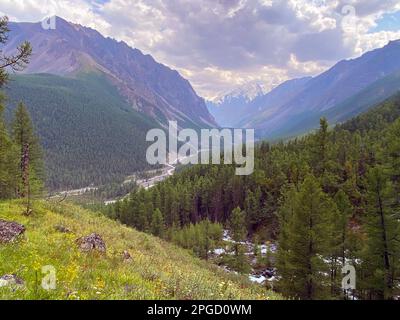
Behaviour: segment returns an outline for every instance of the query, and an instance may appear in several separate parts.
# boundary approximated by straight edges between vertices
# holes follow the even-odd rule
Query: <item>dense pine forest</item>
[[[391,299],[399,294],[400,240],[399,236],[400,166],[400,96],[398,95],[368,112],[332,129],[325,119],[321,119],[318,132],[283,143],[271,144],[262,141],[256,148],[256,169],[253,175],[243,177],[234,175],[234,166],[197,166],[189,168],[149,190],[141,189],[131,194],[129,198],[116,204],[108,214],[135,228],[160,235],[160,230],[164,230],[164,236],[179,243],[191,244],[189,235],[185,241],[176,240],[176,233],[182,233],[189,225],[193,229],[200,223],[222,224],[234,231],[239,241],[248,238],[278,242],[278,251],[274,260],[280,277],[277,289],[288,297],[305,299],[342,298],[340,268],[348,261],[357,269],[357,291],[353,294],[359,299]],[[190,233],[193,239],[199,234],[209,234],[200,228]],[[199,251],[195,240],[192,247]]]
[[[160,126],[155,121],[136,111],[125,101],[121,97],[118,92],[105,77],[98,74],[93,73],[79,75],[73,79],[49,74],[25,75],[19,75],[12,77],[6,86],[7,102],[6,118],[11,121],[14,106],[22,99],[27,105],[28,110],[32,112],[32,119],[35,125],[43,147],[46,166],[46,187],[50,190],[58,190],[72,189],[94,185],[99,186],[123,180],[125,176],[149,168],[145,158],[147,145],[145,135],[148,130]]]

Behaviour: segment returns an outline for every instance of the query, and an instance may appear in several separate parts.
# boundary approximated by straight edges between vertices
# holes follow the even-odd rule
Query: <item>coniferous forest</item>
[[[331,129],[326,120],[321,118],[319,130],[312,134],[285,142],[273,144],[261,141],[256,148],[256,169],[253,175],[241,177],[235,175],[233,166],[208,165],[191,167],[149,190],[140,189],[107,211],[110,216],[138,229],[158,235],[190,247],[201,256],[206,256],[199,248],[196,237],[207,237],[209,233],[199,226],[205,224],[224,225],[238,235],[237,240],[243,242],[246,238],[277,242],[278,248],[274,262],[280,277],[277,288],[284,296],[305,299],[343,298],[341,268],[347,262],[353,262],[357,272],[358,286],[355,295],[360,299],[390,299],[399,294],[400,242],[399,234],[400,148],[400,96],[397,95],[366,113]],[[238,221],[235,228],[231,229],[232,219]],[[165,230],[162,235],[159,230]]]

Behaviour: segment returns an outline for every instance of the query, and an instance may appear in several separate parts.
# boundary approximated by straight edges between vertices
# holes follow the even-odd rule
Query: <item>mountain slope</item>
[[[284,82],[272,90],[268,93],[262,96],[257,97],[250,105],[245,116],[241,120],[237,125],[243,127],[250,126],[249,121],[253,126],[253,123],[257,123],[257,121],[252,122],[252,119],[259,119],[261,120],[267,118],[276,113],[279,112],[280,108],[296,96],[300,92],[304,89],[312,78],[310,77],[305,77],[303,78],[293,79]]]
[[[194,299],[281,299],[279,295],[268,292],[260,286],[251,284],[247,279],[226,272],[216,266],[196,258],[186,251],[159,239],[124,226],[105,217],[69,204],[52,204],[48,202],[34,202],[34,216],[27,217],[21,214],[23,207],[19,201],[12,202],[0,202],[0,219],[22,223],[27,228],[24,237],[14,244],[0,244],[0,276],[7,274],[14,274],[25,281],[25,290],[13,290],[0,287],[0,299],[68,299],[75,300],[121,299],[125,300],[136,299]],[[104,255],[79,251],[75,241],[79,237],[86,236],[94,232],[99,234],[105,242],[107,252]],[[46,265],[51,265],[56,269],[57,285],[55,290],[46,291],[41,288],[41,268]],[[128,251],[132,259],[124,262],[123,251]],[[68,229],[71,233],[61,233],[62,228]],[[35,280],[35,276],[39,276],[39,283]]]
[[[321,111],[311,111],[301,116],[293,117],[288,124],[275,132],[275,137],[291,137],[302,134],[310,130],[318,127],[319,119],[324,116],[331,124],[341,123],[346,121],[367,111],[397,93],[400,92],[400,71],[380,79],[358,93],[332,108]]]
[[[133,49],[123,42],[118,42],[110,38],[105,38],[95,30],[67,22],[61,18],[56,17],[56,30],[44,30],[39,23],[10,23],[10,40],[3,49],[5,53],[12,51],[20,41],[29,40],[33,48],[33,54],[29,65],[25,72],[30,73],[47,73],[59,75],[73,75],[80,72],[91,71],[99,71],[105,74],[118,90],[129,102],[133,108],[145,113],[164,124],[169,120],[177,120],[181,126],[204,127],[215,125],[214,121],[208,111],[202,98],[198,97],[188,81],[181,77],[178,72],[158,63],[149,55],[144,55],[137,49]]]
[[[93,183],[97,185],[120,179],[129,174],[148,167],[145,157],[147,145],[145,138],[146,132],[151,129],[160,126],[153,119],[132,109],[130,105],[120,96],[116,88],[101,74],[89,74],[81,75],[75,78],[69,78],[46,74],[37,75],[20,75],[13,78],[6,91],[8,98],[7,115],[10,121],[12,117],[12,110],[19,101],[24,101],[29,110],[45,151],[46,169],[48,175],[47,186],[51,189],[75,188],[89,185]]]
[[[311,129],[309,118],[314,118],[327,113],[335,113],[335,108],[340,109],[342,103],[364,90],[379,80],[391,75],[396,72],[400,71],[400,40],[393,41],[384,47],[367,53],[358,58],[351,60],[341,61],[329,70],[314,78],[309,81],[303,90],[273,112],[261,115],[255,115],[246,122],[246,126],[258,130],[259,135],[266,137],[277,137],[282,136],[283,132],[287,135],[292,135],[297,132],[287,129],[291,127],[302,127],[302,133]],[[336,117],[345,120],[349,117],[365,110],[365,108],[359,111],[354,110],[346,117],[346,110],[342,110],[343,116],[337,114]],[[376,103],[375,100],[367,101],[370,107]]]

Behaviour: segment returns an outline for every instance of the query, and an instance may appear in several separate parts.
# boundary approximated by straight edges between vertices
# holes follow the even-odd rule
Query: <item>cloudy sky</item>
[[[39,21],[49,15],[58,15],[70,21],[94,28],[103,34],[126,42],[130,45],[154,56],[156,60],[176,69],[185,77],[189,79],[197,92],[204,97],[210,98],[244,83],[255,81],[260,81],[270,88],[289,78],[318,74],[328,68],[341,59],[355,57],[366,51],[385,45],[389,40],[400,39],[400,0],[395,0],[0,0],[0,14],[6,14],[14,21]]]

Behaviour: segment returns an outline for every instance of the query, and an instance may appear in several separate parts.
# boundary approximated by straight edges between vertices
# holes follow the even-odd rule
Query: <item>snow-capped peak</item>
[[[234,99],[241,98],[248,102],[252,101],[257,97],[266,93],[266,90],[264,84],[260,82],[250,82],[243,85],[237,87],[220,95],[212,101],[216,104],[218,104]]]

